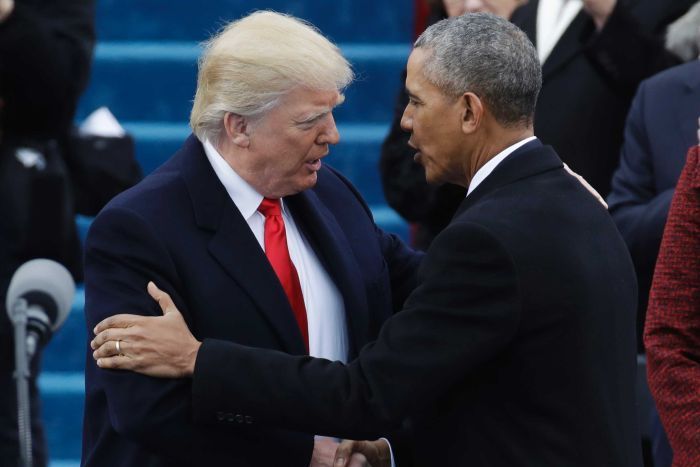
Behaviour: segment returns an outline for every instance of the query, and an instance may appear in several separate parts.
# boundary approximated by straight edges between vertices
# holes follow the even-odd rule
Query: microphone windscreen
[[[27,262],[18,268],[11,279],[6,298],[6,306],[8,313],[18,300],[28,293],[33,292],[45,293],[55,301],[57,309],[56,321],[52,325],[52,330],[56,330],[63,324],[69,313],[74,299],[75,285],[71,275],[63,265],[48,259],[35,259]]]

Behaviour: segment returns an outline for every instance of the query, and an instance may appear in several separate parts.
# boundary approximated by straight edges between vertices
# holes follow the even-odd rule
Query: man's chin
[[[425,174],[426,182],[431,185],[435,186],[444,184],[446,182],[437,174],[433,173],[430,171],[426,169]]]
[[[314,171],[304,176],[303,180],[298,184],[297,188],[297,193],[310,189],[311,189],[316,185],[318,177],[317,173],[318,172]]]

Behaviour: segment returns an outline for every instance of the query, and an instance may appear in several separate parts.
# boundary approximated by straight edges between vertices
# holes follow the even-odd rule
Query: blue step
[[[201,50],[195,42],[164,43],[160,42],[104,42],[97,45],[90,84],[79,105],[77,118],[81,119],[100,106],[108,106],[119,120],[187,122],[196,87],[196,62]],[[350,43],[341,45],[343,53],[353,65],[357,78],[346,91],[346,100],[334,113],[337,121],[366,123],[377,122],[386,123],[391,121],[397,94],[402,85],[401,74],[410,51],[410,45],[401,43],[365,44]]]
[[[165,0],[100,0],[97,4],[97,24],[100,40],[144,40],[148,39],[167,40],[203,40],[207,38],[224,24],[257,9],[268,9],[290,14],[307,20],[336,42],[354,41],[358,42],[381,41],[410,41],[413,31],[413,2],[393,0],[380,2],[368,0],[270,0],[261,1],[225,0],[192,2]]]
[[[63,325],[53,336],[43,352],[42,363],[43,371],[55,372],[72,371],[83,371],[85,363],[87,340],[87,334],[84,316],[84,287],[80,283],[77,288],[74,303],[68,317]]]
[[[80,458],[81,452],[82,426],[84,403],[84,376],[82,371],[72,372],[50,372],[44,371],[39,379],[39,384],[42,402],[42,418],[45,430],[49,454],[52,459],[66,459],[73,463]]]

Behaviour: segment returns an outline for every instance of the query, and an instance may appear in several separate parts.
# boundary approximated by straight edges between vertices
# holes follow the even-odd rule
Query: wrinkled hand
[[[0,0],[0,24],[13,12],[14,8],[14,0]]]
[[[334,467],[391,467],[391,455],[388,443],[384,439],[373,441],[362,441],[344,440],[338,447],[335,457]]]
[[[94,330],[96,336],[90,344],[99,368],[129,370],[154,377],[178,378],[192,376],[197,353],[201,344],[190,332],[181,314],[175,306],[170,296],[158,288],[153,282],[149,282],[147,289],[152,298],[157,301],[163,312],[163,316],[145,316],[125,314],[114,315],[100,322]]]
[[[602,204],[605,209],[608,209],[608,205],[602,197],[582,176],[575,172],[570,169],[566,163],[563,164],[565,170],[571,175],[575,177],[583,186],[585,188]]]
[[[602,30],[613,11],[618,0],[583,0],[583,8],[592,18],[598,31]]]
[[[314,440],[314,449],[309,467],[333,467],[333,463],[335,456],[336,450],[339,444],[338,442],[331,438],[320,436],[316,436]]]

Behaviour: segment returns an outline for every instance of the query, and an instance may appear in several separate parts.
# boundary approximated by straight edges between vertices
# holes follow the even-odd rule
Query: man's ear
[[[466,134],[472,134],[480,127],[485,111],[483,103],[479,96],[471,92],[466,92],[460,97],[461,113],[461,119],[462,131]]]
[[[233,144],[242,148],[247,148],[250,144],[250,138],[248,132],[248,121],[246,117],[233,113],[227,112],[224,117],[224,125],[227,137]]]

